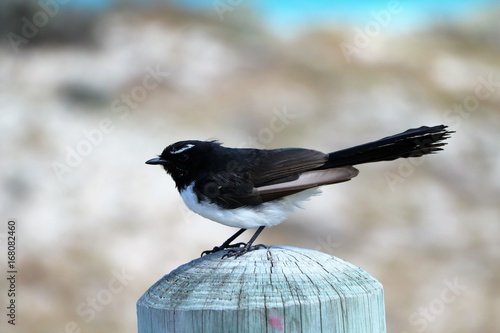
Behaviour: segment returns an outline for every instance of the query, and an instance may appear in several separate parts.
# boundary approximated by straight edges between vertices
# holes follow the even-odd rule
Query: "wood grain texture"
[[[386,331],[382,285],[363,270],[338,258],[317,251],[283,246],[273,246],[269,248],[254,251],[237,258],[220,259],[226,252],[222,251],[194,260],[176,269],[155,283],[139,300],[137,304],[139,333],[178,332],[208,333],[281,332],[364,332],[377,333]]]

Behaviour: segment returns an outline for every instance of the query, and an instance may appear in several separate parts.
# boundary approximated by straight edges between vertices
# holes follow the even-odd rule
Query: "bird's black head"
[[[194,175],[207,163],[214,149],[220,147],[220,144],[216,141],[204,141],[189,140],[185,141],[180,141],[166,147],[158,158],[154,158],[146,161],[146,164],[157,165],[162,165],[166,171],[171,175],[176,184],[179,189],[189,184],[195,177]]]

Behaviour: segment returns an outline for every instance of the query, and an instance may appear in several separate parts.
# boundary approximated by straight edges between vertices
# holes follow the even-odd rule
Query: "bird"
[[[167,146],[158,157],[147,160],[146,164],[163,166],[164,170],[171,176],[180,195],[188,208],[201,216],[227,226],[239,228],[237,232],[219,246],[215,246],[212,250],[203,251],[202,256],[223,250],[227,250],[223,258],[236,257],[265,246],[264,244],[252,245],[265,228],[280,224],[295,207],[300,207],[300,203],[321,192],[318,187],[348,181],[357,176],[359,171],[354,166],[366,163],[395,160],[399,158],[414,158],[440,151],[454,131],[449,131],[445,125],[436,125],[409,129],[400,133],[367,143],[329,153],[324,153],[317,150],[301,148],[258,149],[254,148],[235,148],[225,147],[217,140],[206,141],[194,140],[180,141]],[[233,243],[233,241],[248,229],[257,229],[248,242]]]

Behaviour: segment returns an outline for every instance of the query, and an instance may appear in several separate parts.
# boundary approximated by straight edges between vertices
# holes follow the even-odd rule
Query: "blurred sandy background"
[[[75,7],[72,3],[8,1],[1,4],[0,85],[0,132],[2,137],[0,167],[1,263],[5,275],[6,221],[15,219],[18,229],[18,297],[17,326],[7,325],[2,301],[1,332],[136,332],[135,302],[147,288],[165,274],[229,237],[235,230],[206,220],[187,211],[171,180],[161,168],[144,165],[167,145],[182,139],[218,139],[228,146],[271,148],[293,146],[313,148],[327,152],[370,141],[414,127],[446,123],[456,132],[442,153],[419,160],[391,162],[360,166],[361,175],[349,182],[329,187],[281,225],[265,231],[259,241],[268,244],[283,244],[316,249],[344,259],[363,268],[384,284],[388,332],[500,332],[500,114],[500,8],[486,3],[451,14],[431,6],[419,12],[408,2],[376,2],[366,9],[361,2],[354,20],[340,9],[305,14],[303,23],[286,16],[279,21],[251,2],[212,1],[188,8],[168,3],[141,5],[130,2],[107,6]],[[5,281],[2,275],[1,299],[6,300]]]

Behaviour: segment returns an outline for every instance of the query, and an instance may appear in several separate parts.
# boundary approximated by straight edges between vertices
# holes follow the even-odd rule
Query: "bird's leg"
[[[214,253],[219,251],[222,250],[230,248],[238,248],[242,246],[245,246],[247,244],[240,242],[241,243],[231,244],[232,240],[233,241],[240,235],[248,229],[242,228],[224,242],[221,246],[217,246],[215,247],[211,250],[207,250],[202,252],[201,256],[208,254]]]
[[[266,246],[262,244],[254,245],[252,245],[253,243],[257,238],[266,226],[260,226],[255,233],[251,238],[242,248],[234,249],[229,250],[222,258],[223,259],[227,257],[232,257],[236,258],[244,254],[258,249],[263,247],[266,248]]]

